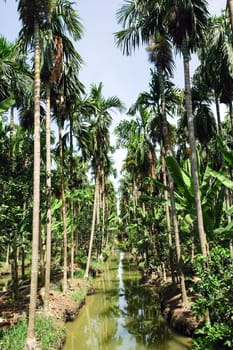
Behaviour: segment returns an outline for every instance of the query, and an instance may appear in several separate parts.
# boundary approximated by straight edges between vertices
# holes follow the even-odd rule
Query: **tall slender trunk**
[[[62,138],[62,131],[61,122],[59,122],[59,146],[60,166],[61,186],[61,190],[62,210],[63,232],[63,260],[64,258],[63,265],[63,292],[65,293],[67,290],[68,285],[67,278],[67,225],[66,208],[65,189],[64,168],[64,160]]]
[[[70,214],[71,220],[70,227],[71,229],[70,236],[71,248],[70,246],[71,262],[70,260],[71,268],[71,280],[73,284],[74,272],[74,200],[72,195],[71,194],[70,201]],[[73,183],[73,117],[71,112],[70,117],[70,190],[73,191],[74,184]]]
[[[102,206],[102,230],[101,247],[101,255],[105,244],[106,244],[105,235],[105,183],[104,170],[102,173],[102,182],[101,190]]]
[[[11,107],[10,114],[10,157],[11,171],[11,175],[12,177],[14,167],[13,150],[13,142],[14,126],[14,107]]]
[[[165,211],[166,224],[167,228],[168,236],[169,256],[169,262],[171,271],[172,281],[175,282],[174,269],[173,249],[172,239],[171,226],[170,213],[168,204],[168,192],[166,188],[167,188],[167,181],[166,168],[165,163],[164,152],[162,149],[161,153],[162,169],[162,176],[164,188],[164,198],[166,202],[164,207]]]
[[[44,286],[45,280],[45,265],[44,248],[44,241],[43,241],[41,232],[42,232],[41,222],[41,218],[40,220],[39,243],[39,262],[40,260],[39,267],[39,282],[38,280],[39,287]]]
[[[50,85],[48,84],[46,88],[46,193],[47,201],[46,224],[46,262],[45,285],[44,308],[45,313],[48,314],[49,312],[49,294],[50,286],[51,264],[51,219],[52,221],[51,212],[51,129],[50,106]]]
[[[220,109],[219,105],[219,101],[217,96],[215,92],[215,100],[216,110],[217,120],[218,130],[220,135],[222,134],[221,123]]]
[[[74,241],[74,200],[71,195],[70,203],[70,207],[71,223],[70,222],[71,230],[70,234],[71,250],[71,269],[71,280],[73,284],[74,274],[74,250],[75,246]]]
[[[185,283],[185,277],[184,279],[183,269],[181,261],[181,251],[180,236],[177,216],[175,204],[174,189],[174,183],[171,175],[168,169],[167,170],[168,178],[168,182],[170,193],[171,213],[174,232],[175,238],[176,256],[177,262],[177,266],[181,291],[182,299],[183,304],[187,306],[188,305],[188,301]],[[164,140],[165,155],[168,156],[171,154],[170,149],[168,141],[168,131],[166,113],[166,101],[164,93],[164,80],[161,68],[158,66],[159,80],[161,93],[162,115],[163,134]],[[171,250],[170,254],[172,254],[170,257],[171,259],[170,263],[171,265],[171,269],[173,269],[173,255],[173,251]],[[172,270],[172,277],[174,280],[173,272]]]
[[[156,157],[155,152],[150,147],[148,154],[149,161],[150,167],[150,175],[152,179],[156,179],[156,167],[155,169]],[[152,186],[153,188],[153,185]]]
[[[96,214],[96,222],[98,228],[100,224],[100,203],[101,205],[100,200],[100,174],[101,173],[97,172],[98,180],[98,186],[99,190],[97,198]]]
[[[202,255],[206,257],[208,253],[206,234],[204,228],[202,209],[201,202],[199,186],[198,174],[196,154],[195,143],[194,125],[193,121],[192,104],[191,90],[190,77],[190,69],[189,65],[190,59],[185,46],[183,52],[184,75],[185,83],[185,99],[187,115],[188,125],[188,129],[190,149],[190,156],[191,168],[193,183],[195,200],[197,217],[197,223],[200,243]]]
[[[180,237],[179,232],[178,223],[175,206],[174,191],[173,187],[174,185],[172,181],[170,183],[170,193],[171,209],[173,220],[174,231],[175,237],[176,254],[177,262],[177,267],[181,291],[182,298],[182,302],[184,306],[188,306],[188,301],[185,283],[185,277],[183,271],[183,264],[181,258],[181,250]],[[170,173],[169,176],[171,176]]]
[[[99,182],[98,169],[97,172],[95,182],[94,202],[93,206],[93,210],[92,221],[90,238],[89,245],[88,255],[86,269],[84,277],[86,279],[88,278],[91,260],[92,250],[93,242],[94,238],[94,234],[96,218],[98,201],[99,191]]]
[[[75,232],[74,245],[74,251],[77,255],[78,252],[79,244],[79,232],[77,228],[76,228]],[[75,218],[77,218],[80,211],[79,206],[77,208],[77,204],[74,209],[74,214]]]
[[[230,198],[230,191],[228,188],[226,191],[226,210],[228,211],[231,205],[230,200],[231,196]],[[230,255],[233,260],[233,239],[230,239],[229,247],[230,249]],[[232,218],[230,214],[227,215],[227,220],[228,224],[230,224],[232,220]]]
[[[16,244],[16,236],[15,238],[14,236],[13,241],[11,248],[11,252],[10,256],[11,256],[10,260],[11,264],[11,271],[12,279],[13,285],[12,283],[13,296],[15,300],[18,300],[19,295],[18,292],[18,286],[19,288],[18,281],[19,283],[18,274],[18,248]]]
[[[35,19],[34,28],[34,40],[35,44],[34,51],[34,65],[35,69],[34,76],[34,161],[33,184],[33,216],[32,239],[32,254],[31,277],[30,296],[29,313],[28,334],[27,332],[26,347],[27,349],[32,350],[36,349],[35,327],[36,305],[37,298],[38,260],[39,231],[40,209],[40,40],[39,23]]]
[[[161,94],[162,94],[161,99],[162,121],[162,129],[163,141],[161,145],[162,172],[163,182],[163,183],[165,187],[164,193],[164,197],[166,201],[165,208],[165,214],[167,226],[168,235],[169,255],[169,262],[171,271],[172,281],[175,282],[174,267],[174,260],[172,236],[171,225],[171,217],[169,207],[167,203],[168,199],[168,192],[166,188],[167,186],[167,171],[166,167],[165,158],[169,153],[168,134],[167,122],[166,113],[166,103],[164,93],[164,86],[162,68],[158,65],[159,82]],[[171,181],[171,178],[168,179]],[[171,186],[169,186],[170,188],[171,190]]]
[[[133,190],[133,208],[134,220],[136,217],[136,211],[138,199],[137,187],[136,182],[135,176],[133,173],[133,184],[132,182]]]
[[[229,104],[229,109],[230,121],[231,129],[233,129],[233,114],[232,101],[230,101]]]
[[[230,16],[230,20],[232,32],[233,35],[233,0],[228,0],[228,4]]]
[[[26,255],[24,246],[25,238],[23,234],[22,235],[21,237],[22,241],[22,245],[20,250],[21,254],[21,279],[24,280],[25,278],[25,261]],[[26,200],[24,200],[23,207],[23,214],[24,220],[26,216],[27,204]]]
[[[15,300],[19,299],[18,298],[18,282],[19,284],[18,275],[18,258],[17,258],[19,250],[16,244],[17,238],[17,234],[14,229],[12,232],[12,236],[11,253],[11,267],[12,283],[13,295]],[[10,179],[13,176],[14,168],[14,160],[13,143],[14,123],[14,109],[12,106],[10,116],[10,163],[9,173],[8,175]]]
[[[6,258],[5,262],[7,269],[9,268],[10,254],[10,250],[11,248],[9,244],[7,246]]]

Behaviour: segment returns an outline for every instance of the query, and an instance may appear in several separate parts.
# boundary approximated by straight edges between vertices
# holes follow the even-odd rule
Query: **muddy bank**
[[[190,293],[189,289],[187,290],[188,294],[188,299],[189,303],[188,307],[183,305],[182,302],[180,289],[174,282],[173,284],[170,277],[165,283],[160,276],[154,274],[149,276],[144,274],[142,278],[142,284],[148,285],[155,288],[158,293],[160,297],[160,301],[162,314],[167,323],[172,329],[180,334],[188,337],[192,337],[195,330],[204,323],[204,319],[199,319],[195,316],[193,314],[191,309],[195,299],[197,296]]]
[[[61,292],[51,289],[49,297],[49,315],[53,317],[57,323],[63,324],[62,325],[66,322],[74,320],[77,316],[80,310],[85,303],[86,296],[94,293],[94,288],[85,280],[81,279],[77,279],[72,282],[72,287],[68,288],[66,293]],[[39,294],[43,305],[43,297],[44,289],[42,289]]]
[[[49,298],[49,315],[54,322],[54,326],[58,329],[64,327],[65,322],[73,320],[77,317],[80,310],[85,303],[86,299],[86,296],[94,293],[94,289],[88,281],[81,279],[76,279],[72,281],[68,280],[69,289],[65,293],[61,292],[57,283],[55,284],[51,284]],[[9,291],[1,295],[0,300],[1,313],[0,314],[0,330],[11,332],[12,328],[16,327],[28,317],[30,293],[30,285],[28,284],[24,286],[23,293],[20,294],[17,302],[12,303],[12,299],[10,298]],[[38,317],[43,314],[43,310],[44,288],[42,288],[38,291],[37,308]],[[65,332],[60,332],[60,336],[52,348],[56,348],[56,350],[62,349],[66,338]],[[38,338],[38,349],[40,349],[40,344]],[[1,333],[3,337],[5,333]]]
[[[171,327],[173,329],[181,334],[189,337],[193,336],[195,329],[196,329],[203,324],[203,320],[199,319],[193,315],[191,308],[195,298],[196,297],[192,295],[188,295],[189,302],[189,306],[183,306],[182,302],[180,290],[175,284],[170,282],[171,283],[162,284],[159,289],[159,293],[160,297],[162,313],[167,322]]]

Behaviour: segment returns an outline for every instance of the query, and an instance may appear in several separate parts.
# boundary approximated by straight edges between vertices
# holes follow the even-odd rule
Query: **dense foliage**
[[[79,70],[83,60],[75,49],[73,41],[81,39],[83,28],[78,15],[68,0],[36,2],[32,8],[28,1],[19,1],[18,8],[23,26],[16,45],[0,37],[0,225],[0,261],[2,269],[12,271],[12,301],[18,298],[19,287],[28,275],[26,269],[36,256],[39,284],[49,291],[50,271],[63,271],[63,292],[67,287],[67,278],[79,273],[87,278],[90,271],[98,270],[98,261],[106,258],[114,241],[120,242],[124,248],[133,254],[140,267],[148,273],[158,273],[165,282],[168,277],[181,288],[181,302],[199,317],[203,317],[207,321],[195,332],[193,345],[195,349],[231,349],[233,345],[233,300],[232,295],[233,267],[232,202],[233,180],[233,120],[232,97],[233,85],[232,34],[229,11],[223,11],[220,17],[209,17],[205,0],[175,1],[126,1],[116,15],[123,29],[115,34],[116,44],[128,55],[142,44],[146,44],[152,69],[147,91],[142,92],[128,111],[127,117],[119,123],[115,130],[119,147],[125,148],[127,154],[122,166],[118,198],[112,181],[115,171],[112,160],[113,148],[110,137],[113,110],[123,113],[124,105],[117,96],[104,98],[103,83],[92,84],[88,94],[79,79]],[[181,52],[184,62],[185,90],[176,87],[171,78],[175,68],[173,52]],[[200,64],[191,80],[188,72],[191,52],[197,52]],[[35,54],[35,65],[30,65],[31,49]],[[224,104],[226,113],[220,114],[220,104]],[[39,154],[39,167],[32,169]],[[190,304],[190,296],[195,296],[195,302]],[[37,105],[33,94],[37,91]]]

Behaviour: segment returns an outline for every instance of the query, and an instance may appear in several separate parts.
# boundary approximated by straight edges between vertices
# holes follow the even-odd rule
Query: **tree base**
[[[26,340],[25,347],[26,350],[41,350],[41,349],[36,339],[36,338],[30,338]]]

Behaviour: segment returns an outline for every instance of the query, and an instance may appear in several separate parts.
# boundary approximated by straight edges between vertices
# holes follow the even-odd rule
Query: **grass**
[[[78,269],[74,272],[74,278],[79,279],[83,278],[85,273],[85,270],[80,268]]]
[[[55,350],[59,348],[61,343],[65,336],[65,329],[60,326],[55,325],[54,320],[50,317],[46,317],[42,315],[37,315],[36,322],[36,330],[35,328],[36,337],[40,342],[41,346],[41,350]],[[0,340],[0,350],[24,350],[24,347],[27,335],[27,321],[25,317],[13,327],[5,331],[1,331]]]
[[[71,296],[73,300],[77,303],[81,302],[85,297],[87,293],[88,288],[84,288],[84,287],[78,290],[74,290],[76,291],[72,292]]]

